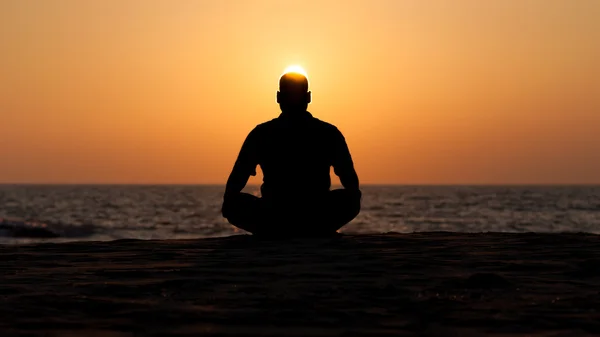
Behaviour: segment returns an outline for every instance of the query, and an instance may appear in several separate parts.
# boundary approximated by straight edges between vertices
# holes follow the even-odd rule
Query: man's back
[[[308,112],[287,115],[283,112],[280,117],[259,125],[250,133],[242,149],[240,159],[244,161],[241,165],[250,168],[260,164],[264,177],[264,183],[261,190],[264,198],[286,198],[293,195],[298,197],[322,195],[328,191],[331,185],[330,174],[330,166],[334,167],[338,175],[352,185],[355,179],[358,185],[358,179],[354,171],[352,160],[343,136],[335,126],[315,118]]]

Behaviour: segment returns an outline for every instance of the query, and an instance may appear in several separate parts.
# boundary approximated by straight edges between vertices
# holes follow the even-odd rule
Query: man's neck
[[[286,118],[290,117],[292,117],[290,118],[311,116],[311,114],[305,109],[285,109],[287,110],[282,110],[282,112],[280,116]]]

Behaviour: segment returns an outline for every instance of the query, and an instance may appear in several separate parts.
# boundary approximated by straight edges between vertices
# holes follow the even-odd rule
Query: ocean
[[[224,186],[194,185],[187,186],[65,185],[0,185],[0,244],[93,240],[100,241],[123,239],[184,239],[227,236],[246,233],[230,225],[219,215]],[[396,232],[403,233],[433,231],[466,232],[577,232],[600,233],[600,186],[373,186],[363,186],[362,211],[356,219],[341,229],[342,234],[366,234]],[[248,186],[246,192],[258,193],[259,186]]]

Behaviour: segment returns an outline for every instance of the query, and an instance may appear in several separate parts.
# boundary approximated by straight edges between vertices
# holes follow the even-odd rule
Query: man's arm
[[[359,192],[359,180],[356,172],[354,168],[353,161],[344,137],[340,131],[336,129],[335,131],[333,145],[333,166],[335,174],[340,178],[340,181],[345,189]]]
[[[249,134],[244,142],[227,182],[225,192],[224,198],[239,193],[245,186],[250,176],[256,175],[256,166],[258,165],[257,150],[257,141],[256,128],[249,133]]]

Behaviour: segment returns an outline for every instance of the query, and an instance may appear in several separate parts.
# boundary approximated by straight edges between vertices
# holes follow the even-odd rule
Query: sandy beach
[[[430,233],[349,236],[327,239],[272,241],[243,236],[197,240],[147,241],[139,240],[0,246],[0,331],[2,336],[136,336],[140,335],[177,336],[207,335],[211,336],[256,335],[279,336],[385,336],[410,335],[465,336],[493,335],[586,336],[600,333],[600,236],[588,234],[473,234],[440,232]]]

